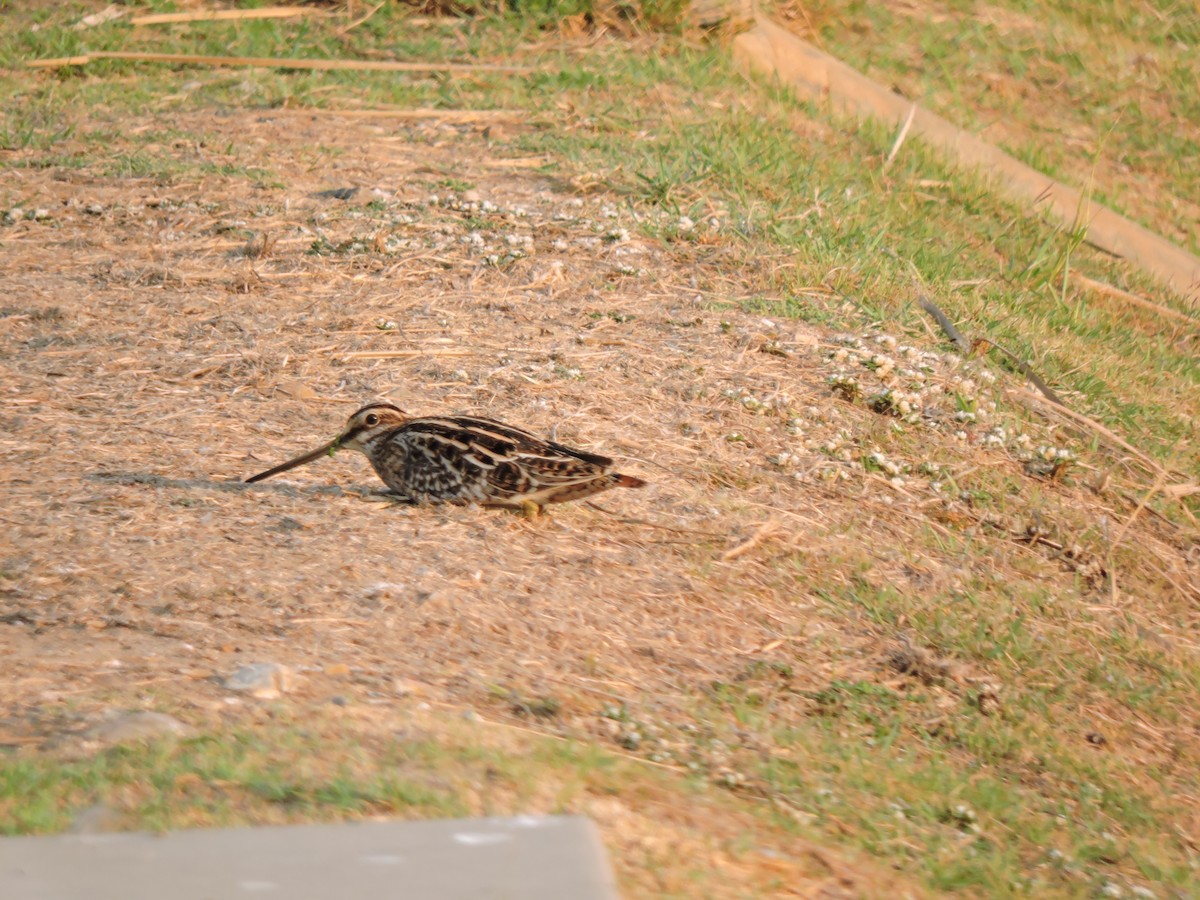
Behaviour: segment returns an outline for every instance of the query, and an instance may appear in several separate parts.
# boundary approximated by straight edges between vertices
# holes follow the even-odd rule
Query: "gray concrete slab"
[[[582,817],[529,816],[504,819],[441,820],[414,822],[376,822],[184,831],[165,834],[89,834],[0,838],[0,899],[13,900],[219,900],[247,897],[299,900],[380,900],[384,898],[568,900],[611,900],[617,896],[613,877],[594,824]]]

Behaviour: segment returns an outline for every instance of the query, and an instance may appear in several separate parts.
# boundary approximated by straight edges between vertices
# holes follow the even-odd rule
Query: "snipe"
[[[642,487],[644,480],[613,471],[613,460],[539,438],[523,430],[490,419],[461,416],[411,418],[393,404],[372,403],[353,413],[340,435],[319,448],[247,479],[248,484],[263,480],[344,448],[362,452],[388,487],[403,498],[416,503],[469,503],[521,509],[534,518],[546,504],[582,499],[613,487]]]

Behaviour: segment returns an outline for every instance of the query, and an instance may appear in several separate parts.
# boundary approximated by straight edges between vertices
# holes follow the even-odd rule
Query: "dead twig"
[[[59,68],[67,66],[81,66],[98,59],[109,59],[144,62],[158,62],[202,66],[223,66],[312,70],[351,70],[364,71],[480,73],[527,74],[533,71],[533,67],[489,64],[436,63],[338,59],[298,59],[263,57],[230,57],[122,51],[98,51],[76,56],[34,60],[27,60],[26,65],[33,68]]]
[[[1200,320],[1188,316],[1177,311],[1153,302],[1130,292],[1096,280],[1072,271],[1071,276],[1081,287],[1102,295],[1113,297],[1161,316],[1175,320],[1195,328],[1200,328]]]
[[[377,13],[385,4],[387,0],[382,0],[359,18],[338,29],[335,33],[335,37],[342,37],[350,31],[364,23]]]
[[[473,351],[444,349],[424,349],[419,350],[367,351],[358,351],[342,354],[340,358],[344,360],[361,359],[397,359],[418,358],[424,356],[457,357],[469,357],[473,355]]]
[[[1169,474],[1164,470],[1158,474],[1153,485],[1142,497],[1133,511],[1122,524],[1116,535],[1112,538],[1110,546],[1110,554],[1119,545],[1137,517],[1146,506],[1153,496],[1163,490]]]
[[[319,10],[309,7],[285,6],[273,6],[254,9],[212,10],[205,10],[190,12],[138,15],[129,20],[132,25],[152,25],[185,23],[203,21],[248,20],[255,19],[286,18],[319,14]]]
[[[330,114],[349,118],[370,119],[385,119],[389,118],[408,119],[439,119],[462,122],[483,121],[514,121],[527,118],[529,114],[514,110],[495,109],[490,110],[452,109],[426,108],[349,110],[330,108],[305,108],[301,111],[306,115]]]
[[[721,560],[725,562],[731,561],[753,550],[764,542],[778,529],[779,523],[774,519],[767,519],[749,538],[722,554]]]
[[[987,338],[980,338],[970,341],[956,328],[945,313],[924,294],[919,294],[919,301],[923,309],[936,319],[939,325],[964,355],[974,355],[978,350],[991,347],[998,350],[1008,357],[1025,377],[1032,383],[1049,399],[1056,404],[1065,408],[1066,404],[1026,363],[1002,346]]]
[[[919,301],[923,309],[935,319],[946,334],[960,350],[964,354],[971,354],[971,343],[958,330],[943,311],[926,296],[920,294]]]
[[[1004,347],[987,338],[977,338],[972,343],[972,351],[982,348],[993,348],[999,351],[1009,358],[1022,374],[1050,401],[1063,408],[1068,408],[1063,400],[1032,370],[1030,366]]]
[[[914,102],[911,107],[895,140],[882,166],[882,172],[886,174],[903,143],[910,129],[916,114],[918,107]]]

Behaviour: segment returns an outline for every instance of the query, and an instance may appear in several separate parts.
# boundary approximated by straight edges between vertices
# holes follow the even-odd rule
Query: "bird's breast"
[[[405,476],[408,448],[401,434],[387,434],[379,437],[364,446],[364,451],[381,480],[392,490],[406,494]]]

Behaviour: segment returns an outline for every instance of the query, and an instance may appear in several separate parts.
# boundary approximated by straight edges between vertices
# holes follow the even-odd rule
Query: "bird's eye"
[[[380,420],[379,415],[372,413],[367,415],[364,419],[365,424],[368,426],[374,426],[378,424]]]

